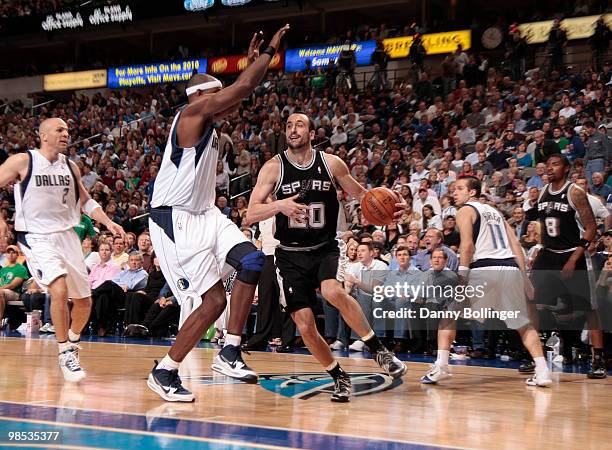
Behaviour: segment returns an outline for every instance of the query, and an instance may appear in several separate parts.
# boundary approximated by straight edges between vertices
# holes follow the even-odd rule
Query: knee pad
[[[226,262],[234,268],[237,272],[236,279],[248,284],[257,284],[265,263],[265,255],[250,242],[242,242],[231,249],[227,254]]]

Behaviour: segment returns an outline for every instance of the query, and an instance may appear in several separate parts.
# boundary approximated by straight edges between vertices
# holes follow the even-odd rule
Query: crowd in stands
[[[526,261],[532,261],[541,232],[534,207],[541,189],[548,181],[544,161],[552,154],[564,154],[572,163],[570,179],[586,189],[598,223],[598,236],[589,250],[598,260],[597,271],[612,267],[612,144],[608,127],[612,126],[612,70],[608,64],[599,72],[588,69],[581,73],[554,71],[546,77],[535,68],[517,77],[498,68],[479,65],[473,56],[458,50],[442,63],[453,69],[440,84],[433,83],[424,72],[416,84],[399,81],[382,91],[364,90],[336,91],[331,78],[319,84],[303,73],[270,72],[262,84],[235,114],[217,123],[220,153],[217,169],[217,206],[255,242],[259,235],[257,224],[245,223],[248,195],[263,164],[287,147],[283,123],[292,112],[305,112],[313,119],[316,129],[314,144],[319,150],[335,154],[346,162],[353,177],[367,189],[382,185],[397,191],[412,207],[397,224],[380,228],[367,223],[356,200],[338,192],[350,229],[344,234],[350,261],[369,269],[372,263],[395,270],[404,265],[424,272],[440,264],[456,271],[459,240],[455,227],[455,209],[451,195],[457,176],[473,175],[484,183],[480,200],[499,209],[508,219],[525,250]],[[84,216],[79,231],[89,268],[94,297],[93,332],[103,335],[114,332],[116,322],[123,322],[134,336],[163,335],[178,316],[178,307],[167,287],[151,249],[145,214],[174,115],[186,99],[178,86],[165,86],[146,91],[111,91],[89,95],[74,95],[70,101],[42,106],[33,112],[16,101],[4,107],[0,116],[0,163],[12,154],[37,147],[37,128],[41,120],[51,116],[63,118],[69,124],[72,144],[68,156],[80,167],[85,185],[109,216],[128,232],[128,242],[108,234],[101,225]],[[0,190],[0,214],[12,224],[13,185]],[[411,346],[414,335],[405,330],[397,339],[398,349],[426,350],[425,338]],[[1,266],[13,264],[14,240],[0,242]],[[332,325],[327,336],[332,344],[348,345],[348,337]],[[483,350],[483,339],[475,330],[473,349]],[[600,277],[601,288],[610,295],[609,279]],[[328,326],[334,321],[332,311],[324,310]],[[16,291],[14,284],[3,284],[0,289]],[[13,294],[0,291],[0,298],[9,299]],[[403,261],[397,255],[398,248],[405,252]]]

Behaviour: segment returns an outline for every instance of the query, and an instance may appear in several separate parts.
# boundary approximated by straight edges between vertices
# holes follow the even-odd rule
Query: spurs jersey
[[[336,241],[336,231],[346,229],[344,214],[337,199],[336,188],[333,178],[324,158],[324,152],[314,151],[312,161],[305,167],[298,166],[288,159],[287,150],[275,156],[280,160],[280,174],[274,191],[277,199],[281,200],[298,194],[301,196],[295,201],[308,205],[307,217],[304,222],[298,222],[280,213],[276,215],[276,227],[275,238],[279,240],[281,248],[312,250]]]
[[[164,206],[179,207],[185,210],[197,213],[201,212],[213,206],[215,202],[216,174],[216,169],[218,157],[218,137],[212,125],[204,130],[202,137],[195,146],[183,148],[178,145],[176,128],[180,117],[180,111],[173,122],[160,169],[155,180],[151,203],[151,207],[156,208]]]
[[[506,230],[503,217],[499,211],[489,205],[470,201],[465,204],[475,209],[478,215],[474,227],[474,234],[475,252],[473,258],[473,263],[484,259],[503,260],[514,258]]]
[[[28,172],[25,178],[15,185],[14,193],[15,197],[15,230],[21,232],[45,234],[68,230],[79,224],[81,216],[80,212],[79,193],[75,176],[71,165],[65,155],[59,154],[57,160],[51,163],[38,150],[32,150],[27,152],[29,156]]]
[[[540,221],[542,230],[542,243],[545,248],[558,251],[572,251],[580,245],[580,241],[583,231],[579,216],[572,201],[569,196],[569,191],[572,185],[579,190],[580,188],[567,181],[559,191],[552,191],[552,185],[548,184],[543,188],[538,201],[538,217]]]

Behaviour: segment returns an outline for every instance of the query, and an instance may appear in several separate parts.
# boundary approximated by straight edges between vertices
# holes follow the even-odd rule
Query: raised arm
[[[211,95],[204,95],[199,99],[188,104],[182,112],[182,117],[187,117],[198,116],[207,119],[220,113],[227,111],[252,93],[262,80],[269,66],[272,56],[268,53],[263,53],[248,66],[240,76],[235,83]],[[282,38],[289,28],[289,25],[284,25],[274,36],[271,40],[269,46],[277,52]]]
[[[307,209],[307,205],[299,204],[294,201],[300,194],[281,200],[276,200],[266,204],[266,200],[273,191],[278,179],[280,175],[280,162],[276,156],[264,164],[258,176],[256,185],[251,195],[246,217],[247,223],[252,224],[264,220],[281,213],[293,219],[299,220],[303,217],[303,212]]]

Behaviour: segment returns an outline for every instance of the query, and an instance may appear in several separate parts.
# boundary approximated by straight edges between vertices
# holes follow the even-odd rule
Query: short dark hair
[[[460,180],[467,180],[468,189],[477,191],[476,192],[476,196],[480,196],[482,187],[480,180],[479,181],[476,177],[470,176],[461,176],[457,179]]]
[[[434,253],[437,252],[442,252],[443,256],[445,260],[448,260],[448,256],[446,252],[441,248],[437,248],[433,250],[431,254],[431,257],[433,257]]]
[[[371,242],[366,242],[360,241],[358,245],[358,246],[362,246],[363,245],[367,247],[369,251],[372,251],[373,249],[373,243]]]
[[[400,251],[405,251],[409,253],[409,250],[407,246],[403,245],[402,245],[398,247],[397,246],[396,253]]]
[[[372,234],[367,232],[362,232],[359,236],[359,241],[361,241],[365,238],[372,238]]]
[[[588,120],[584,122],[584,126],[587,127],[591,128],[595,128],[595,124],[592,120]]]
[[[553,154],[548,157],[546,161],[547,163],[551,158],[555,157],[560,159],[565,167],[570,167],[571,164],[570,163],[568,159],[563,155],[559,153],[560,154]]]

